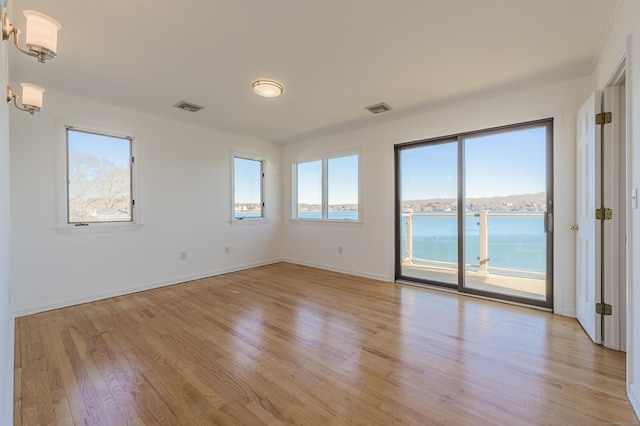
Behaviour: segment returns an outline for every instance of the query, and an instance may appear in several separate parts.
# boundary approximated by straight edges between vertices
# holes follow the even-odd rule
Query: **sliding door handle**
[[[547,213],[545,216],[545,231],[546,233],[550,233],[553,232],[553,214],[551,213]]]

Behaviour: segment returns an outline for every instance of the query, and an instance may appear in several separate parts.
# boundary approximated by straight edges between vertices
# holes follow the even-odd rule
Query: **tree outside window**
[[[67,196],[67,219],[69,224],[81,224],[115,222],[132,222],[134,201],[132,197],[132,138],[119,137],[67,128],[67,181],[68,187]]]

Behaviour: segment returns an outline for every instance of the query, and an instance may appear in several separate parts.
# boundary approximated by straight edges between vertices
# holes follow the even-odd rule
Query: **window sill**
[[[302,225],[325,226],[348,227],[362,227],[363,223],[364,222],[351,220],[331,219],[324,219],[326,220],[318,219],[301,219],[291,218],[290,223],[297,225]]]
[[[123,224],[103,224],[96,223],[85,226],[76,226],[68,225],[55,228],[56,233],[62,235],[74,235],[92,233],[102,233],[125,232],[134,232],[141,231],[143,226],[142,224],[129,224],[131,223]]]
[[[244,219],[234,219],[230,220],[230,224],[233,226],[240,225],[238,226],[255,225],[265,225],[269,223],[269,220],[265,218],[248,218]]]

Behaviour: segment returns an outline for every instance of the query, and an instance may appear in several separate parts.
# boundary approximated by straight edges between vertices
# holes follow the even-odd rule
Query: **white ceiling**
[[[23,9],[33,9],[48,14],[61,22],[57,59],[42,65],[11,48],[10,71],[11,81],[26,82],[186,122],[281,143],[296,142],[309,137],[370,124],[487,94],[590,73],[618,0],[182,0],[174,3],[155,0],[13,0],[12,24],[24,30]],[[282,97],[271,99],[260,98],[252,92],[251,83],[257,79],[275,79],[286,87]],[[199,113],[189,113],[172,107],[183,99],[206,107]],[[395,109],[380,115],[373,115],[363,107],[385,101]]]

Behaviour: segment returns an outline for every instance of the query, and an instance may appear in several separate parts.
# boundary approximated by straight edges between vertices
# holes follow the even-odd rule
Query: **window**
[[[132,223],[134,219],[133,209],[134,205],[133,192],[132,168],[134,159],[132,155],[133,138],[108,135],[66,127],[67,167],[67,224],[78,226],[89,226],[90,224],[124,222]]]
[[[353,154],[345,156],[329,157],[318,160],[294,163],[294,196],[293,215],[294,219],[336,220],[359,221],[359,154]]]
[[[233,159],[233,219],[237,220],[265,218],[264,210],[265,204],[263,199],[264,189],[264,160],[238,156],[234,156]]]

